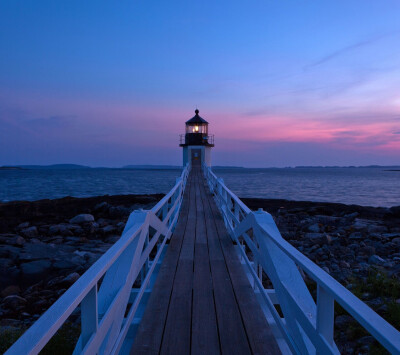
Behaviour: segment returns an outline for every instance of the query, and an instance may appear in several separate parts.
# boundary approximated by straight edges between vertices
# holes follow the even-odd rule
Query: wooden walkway
[[[179,219],[136,336],[132,349],[131,354],[280,354],[279,349],[256,298],[225,227],[220,213],[206,184],[200,168],[193,167],[188,180]]]

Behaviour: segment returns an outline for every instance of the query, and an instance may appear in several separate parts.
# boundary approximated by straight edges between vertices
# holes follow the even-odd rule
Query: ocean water
[[[216,175],[224,179],[226,185],[240,197],[276,198],[283,199],[334,202],[372,206],[381,206],[388,207],[400,205],[400,171],[388,171],[383,168],[308,168],[258,169],[218,169],[214,170]],[[165,193],[169,191],[180,174],[180,170],[103,169],[53,170],[0,170],[0,201],[52,199],[68,196],[87,197],[100,195]]]

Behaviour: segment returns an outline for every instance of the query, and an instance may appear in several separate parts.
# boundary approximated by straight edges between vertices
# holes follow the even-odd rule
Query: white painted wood
[[[81,341],[80,345],[82,350],[84,348],[91,337],[97,330],[98,326],[98,312],[97,307],[98,309],[97,296],[97,285],[96,283],[82,301],[81,304]]]
[[[334,330],[334,299],[330,293],[326,292],[322,286],[318,285],[317,292],[317,325],[316,323],[317,330],[326,340],[332,347],[335,340],[333,340]]]

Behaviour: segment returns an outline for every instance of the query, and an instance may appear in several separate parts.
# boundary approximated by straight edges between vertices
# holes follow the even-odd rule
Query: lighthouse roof
[[[206,120],[199,116],[199,111],[197,108],[195,111],[195,116],[190,119],[187,122],[186,120],[186,124],[208,124],[208,122]]]

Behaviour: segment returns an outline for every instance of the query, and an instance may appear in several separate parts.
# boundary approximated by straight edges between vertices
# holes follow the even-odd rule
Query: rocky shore
[[[25,329],[56,301],[120,236],[130,212],[139,208],[150,209],[163,195],[126,195],[122,196],[102,196],[91,198],[68,198],[30,202],[12,202],[0,204],[0,332],[11,329]],[[243,198],[244,202],[253,210],[262,208],[273,215],[284,238],[368,304],[396,327],[400,329],[400,207],[378,208],[328,203],[302,202],[281,200],[249,199]],[[335,332],[336,340],[343,353],[369,353],[375,346],[373,339],[355,324],[352,317],[336,306]],[[314,290],[311,282],[309,290]]]

